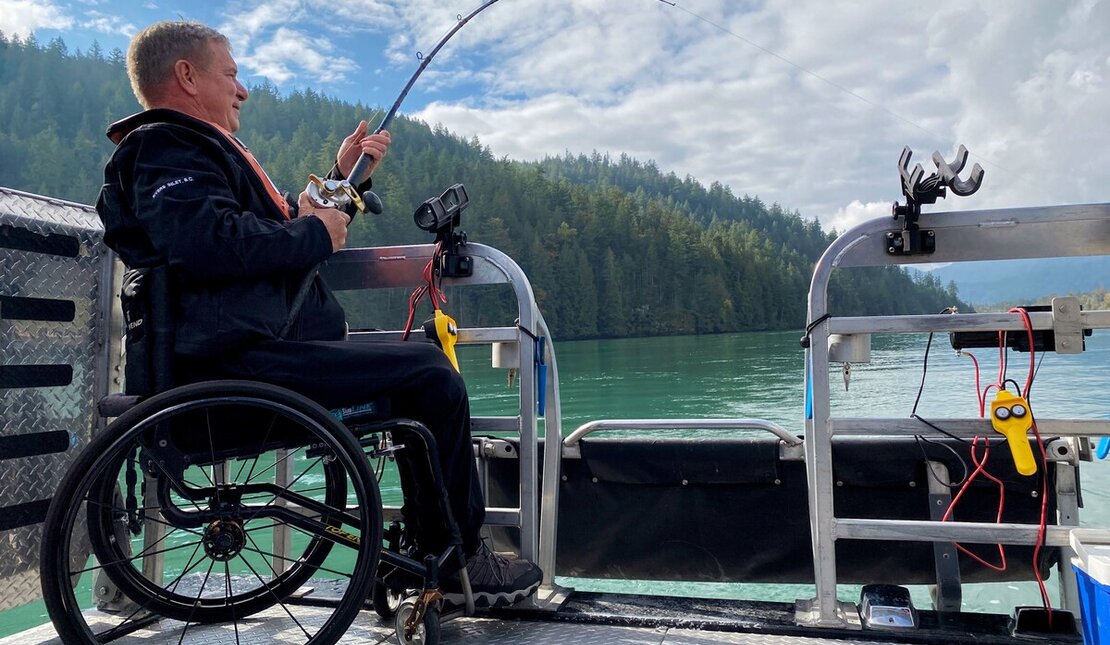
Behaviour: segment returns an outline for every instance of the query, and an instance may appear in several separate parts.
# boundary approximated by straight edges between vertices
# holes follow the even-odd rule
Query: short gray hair
[[[230,42],[223,34],[201,23],[189,21],[162,21],[149,26],[138,33],[132,38],[127,54],[127,70],[133,91],[140,104],[148,109],[155,104],[162,85],[172,77],[174,64],[179,60],[186,59],[202,66],[207,64],[210,54],[208,47],[211,42],[218,42],[230,47]]]

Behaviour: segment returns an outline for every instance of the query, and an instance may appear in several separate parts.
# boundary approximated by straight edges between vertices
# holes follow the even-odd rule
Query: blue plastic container
[[[1073,567],[1077,578],[1084,645],[1110,645],[1110,587],[1094,578],[1073,561]]]

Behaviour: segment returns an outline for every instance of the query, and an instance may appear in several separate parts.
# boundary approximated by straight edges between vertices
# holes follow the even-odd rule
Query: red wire
[[[1047,457],[1044,443],[1034,418],[1032,428],[1041,455],[1042,465],[1042,471],[1041,509],[1037,537],[1034,550],[1033,567],[1038,586],[1047,614],[1048,625],[1052,623],[1052,609],[1040,568],[1039,555],[1044,544],[1047,527]],[[1030,363],[1024,390],[1027,403],[1035,373],[1035,364],[1034,337],[1032,323],[1027,311],[1021,308],[1011,308],[1008,313],[1018,313],[1021,317],[1026,330],[1029,344]]]
[[[985,413],[985,391],[980,392],[980,366],[975,356],[969,352],[963,351],[962,353],[970,358],[973,362],[975,370],[975,392],[979,408],[980,417],[983,417]]]
[[[1040,516],[1033,557],[1034,573],[1047,615],[1048,625],[1052,624],[1052,609],[1040,567],[1039,555],[1044,546],[1047,527],[1047,456],[1044,443],[1034,418],[1032,428],[1041,457],[1042,464]],[[975,469],[967,478],[950,504],[941,521],[947,521],[951,516],[957,503],[968,489],[970,484],[980,473],[999,486],[999,504],[996,522],[1001,523],[1003,513],[1005,488],[1003,482],[984,470],[989,452],[989,442],[985,444],[982,462],[976,455],[979,438],[974,436],[970,453]],[[969,353],[963,352],[973,359],[976,371],[976,391],[979,401],[981,417],[985,415],[985,403],[987,395],[992,388],[1003,389],[1006,378],[1007,358],[1004,332],[999,331],[999,363],[998,382],[987,386],[979,397],[979,362]],[[1035,356],[1033,327],[1028,313],[1023,308],[1012,308],[1007,313],[1018,313],[1021,317],[1028,336],[1030,363],[1023,394],[1027,403],[1035,373]],[[994,565],[975,555],[958,543],[952,542],[957,549],[982,565],[997,571],[1005,570],[1006,566],[1004,547],[997,544],[1002,565]]]
[[[1035,361],[1034,338],[1031,320],[1026,310],[1021,308],[1012,308],[1007,312],[1012,313],[1019,313],[1023,320],[1028,336],[1030,360],[1030,364],[1025,386],[1024,393],[1028,403],[1028,396],[1035,372]]]
[[[408,312],[402,335],[403,341],[408,339],[415,316],[416,308],[425,295],[429,296],[434,310],[440,310],[440,302],[447,303],[446,296],[436,284],[436,270],[443,252],[442,243],[438,241],[431,257],[423,269],[423,278],[426,283],[414,289],[409,298]]]
[[[981,438],[977,436],[973,438],[970,454],[972,461],[976,468],[967,478],[948,507],[941,521],[948,521],[951,517],[955,507],[977,476],[982,474],[999,486],[999,502],[996,523],[1001,523],[1003,513],[1005,497],[1005,487],[1003,482],[985,470],[990,448],[989,441],[984,441],[984,451],[981,460],[976,455],[976,449]],[[996,565],[981,558],[957,542],[952,543],[958,550],[982,565],[996,571],[1005,571],[1007,567],[1004,549],[1001,544],[996,545],[1000,556],[1000,564]]]

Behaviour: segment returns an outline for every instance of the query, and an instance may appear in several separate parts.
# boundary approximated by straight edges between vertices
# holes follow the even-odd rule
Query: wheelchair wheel
[[[407,598],[399,604],[395,618],[395,627],[398,640],[402,645],[437,645],[440,641],[440,615],[438,607],[432,606],[427,607],[420,621],[410,630],[407,624],[415,611],[418,597],[414,595]]]
[[[64,642],[104,642],[141,628],[150,614],[180,621],[181,626],[162,625],[159,630],[180,629],[180,640],[238,639],[244,618],[254,615],[252,627],[263,621],[274,639],[319,645],[337,642],[356,616],[373,583],[383,534],[378,489],[361,448],[342,424],[314,402],[282,388],[253,382],[215,381],[176,388],[145,401],[118,418],[81,453],[58,488],[45,523],[40,566],[44,597],[51,618]],[[114,584],[130,602],[113,616],[84,611],[90,603],[82,600],[93,584]],[[327,601],[298,602],[296,591],[306,586],[336,590]]]
[[[371,598],[373,607],[378,616],[385,620],[392,619],[396,614],[404,598],[404,592],[392,589],[389,585],[381,581],[375,581],[372,589]]]

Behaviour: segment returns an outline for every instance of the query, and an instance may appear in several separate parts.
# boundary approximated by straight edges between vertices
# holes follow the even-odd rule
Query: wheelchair
[[[418,555],[410,528],[395,521],[386,532],[377,480],[366,457],[405,457],[409,473],[431,483],[445,522],[453,528],[431,433],[418,421],[388,418],[388,401],[333,412],[283,387],[250,381],[210,381],[172,387],[172,325],[165,268],[130,271],[124,285],[124,319],[132,333],[127,336],[127,393],[107,396],[98,406],[102,416],[115,419],[81,452],[58,487],[45,520],[40,565],[43,596],[50,618],[64,643],[100,643],[131,635],[148,635],[146,630],[173,631],[179,643],[197,639],[239,642],[248,635],[276,641],[327,645],[371,628],[352,624],[369,600],[381,617],[394,620],[400,642],[438,643],[442,596],[437,588],[441,565],[458,566],[468,614],[474,609],[460,545],[450,543],[442,553]],[[87,610],[90,593],[101,611]],[[380,640],[380,634],[366,633],[366,640]]]

